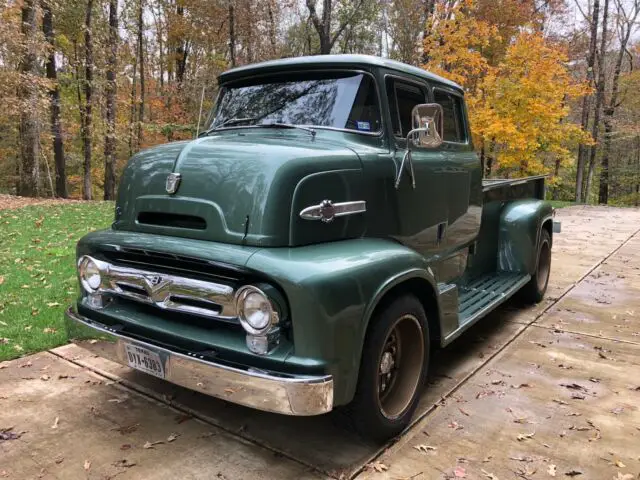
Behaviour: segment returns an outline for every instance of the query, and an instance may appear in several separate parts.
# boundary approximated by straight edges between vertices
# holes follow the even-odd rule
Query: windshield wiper
[[[269,128],[283,128],[300,129],[306,131],[311,134],[312,138],[315,138],[317,132],[313,129],[308,127],[292,124],[286,123],[273,122],[269,123],[265,123],[253,125],[256,127]]]
[[[259,119],[261,117],[245,117],[243,118],[231,118],[226,120],[220,124],[213,127],[205,131],[203,131],[201,135],[204,136],[209,134],[219,129],[229,126],[235,125],[241,123],[254,121]]]

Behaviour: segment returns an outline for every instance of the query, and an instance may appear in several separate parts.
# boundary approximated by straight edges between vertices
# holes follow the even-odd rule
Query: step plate
[[[461,325],[472,321],[479,316],[494,308],[512,295],[520,288],[528,282],[530,278],[529,274],[505,272],[499,272],[486,275],[479,278],[467,285],[459,287],[459,319]]]

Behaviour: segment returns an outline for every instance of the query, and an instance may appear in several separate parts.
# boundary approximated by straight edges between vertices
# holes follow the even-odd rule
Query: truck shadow
[[[333,477],[340,478],[350,478],[382,451],[398,439],[393,440],[386,445],[377,445],[362,439],[348,427],[348,422],[340,409],[325,415],[314,417],[293,417],[263,412],[236,405],[185,389],[147,375],[133,371],[127,371],[122,378],[142,391],[190,413],[195,417],[215,425],[229,432],[259,444]],[[448,347],[433,353],[430,364],[430,374],[419,404],[411,429],[413,434],[417,431],[418,423],[443,402],[459,402],[462,410],[466,401],[454,392],[468,377],[485,364],[526,327],[523,313],[527,310],[509,301],[473,327]],[[422,422],[418,427],[423,431],[429,427]]]

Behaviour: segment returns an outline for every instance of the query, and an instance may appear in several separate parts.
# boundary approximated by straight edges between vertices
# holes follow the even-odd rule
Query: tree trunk
[[[613,119],[618,103],[619,81],[624,57],[633,27],[637,18],[640,13],[640,9],[635,9],[635,13],[630,18],[626,18],[624,10],[618,7],[618,20],[621,34],[619,39],[620,43],[616,59],[612,81],[611,94],[608,105],[604,110],[604,128],[605,126],[603,149],[601,163],[601,173],[599,185],[599,204],[607,204],[609,196],[609,156],[611,148],[611,135],[613,131]]]
[[[235,18],[233,0],[229,0],[228,5],[228,11],[229,33],[229,54],[231,67],[236,67],[235,49],[236,45],[235,26]]]
[[[585,200],[588,201],[590,195],[596,161],[597,146],[600,123],[600,116],[604,99],[605,81],[605,70],[606,48],[608,20],[608,12],[609,0],[604,0],[602,21],[601,42],[600,50],[598,56],[598,79],[596,85],[596,94],[594,112],[594,121],[592,127],[592,135],[594,143],[590,149],[589,165],[585,190]]]
[[[104,200],[113,200],[115,197],[115,189],[116,179],[115,173],[116,151],[116,108],[115,104],[117,88],[116,77],[118,42],[118,25],[117,8],[118,0],[110,0],[109,5],[109,34],[108,41],[107,62],[108,66],[106,74],[106,131],[104,147],[105,162],[104,171]]]
[[[54,34],[51,7],[49,0],[42,1],[43,15],[43,32],[47,41],[49,48],[46,64],[46,76],[52,82],[52,86],[49,92],[50,102],[51,128],[54,155],[55,177],[55,196],[62,198],[68,198],[68,192],[66,182],[66,170],[61,122],[60,93],[57,77]]]
[[[20,134],[21,156],[18,195],[36,197],[39,193],[39,159],[40,151],[39,147],[40,137],[37,108],[38,92],[35,80],[27,77],[34,77],[38,75],[38,59],[34,43],[37,31],[37,17],[35,0],[25,0],[21,9],[22,19],[21,31],[25,46],[23,57],[19,69],[23,77],[18,90],[19,97],[22,102],[22,110],[20,116]]]
[[[597,45],[597,38],[599,14],[599,0],[594,0],[592,16],[590,24],[590,40],[589,49],[587,57],[587,69],[586,76],[587,82],[591,87],[594,83],[594,69]],[[576,202],[584,202],[584,197],[583,187],[584,179],[584,172],[588,148],[583,145],[579,145],[577,163],[576,186]],[[589,95],[584,97],[583,102],[581,124],[582,129],[586,131],[588,127],[591,104],[591,96]]]
[[[143,138],[143,130],[142,128],[144,120],[145,98],[145,80],[144,57],[144,47],[143,43],[144,39],[144,26],[143,11],[144,9],[143,0],[139,0],[138,17],[138,56],[140,83],[140,98],[138,110],[137,137],[137,145],[139,149],[142,144]]]
[[[307,0],[306,2],[314,28],[315,28],[319,38],[320,48],[320,54],[330,54],[332,45],[330,32],[331,26],[331,22],[332,0],[324,0],[323,5],[322,20],[318,17],[315,5],[316,1],[314,0]]]
[[[424,0],[424,24],[425,26],[423,32],[423,43],[431,34],[428,28],[430,18],[432,17],[435,10],[435,0]],[[429,62],[429,58],[428,54],[424,49],[424,44],[423,46],[422,63],[425,64]]]
[[[273,9],[273,0],[268,0],[268,6],[269,28],[269,35],[271,47],[271,54],[275,59],[277,51],[276,28]]]
[[[175,61],[176,65],[175,69],[176,75],[176,80],[179,86],[182,84],[186,70],[186,64],[188,53],[188,46],[185,42],[184,37],[183,39],[182,34],[178,40],[175,52],[176,52],[176,56]],[[176,11],[177,16],[183,21],[184,15],[184,7],[183,0],[178,0]]]
[[[92,117],[93,73],[93,50],[91,25],[92,19],[93,0],[88,0],[87,3],[85,21],[85,75],[84,90],[85,96],[84,119],[84,126],[82,134],[83,140],[84,157],[83,184],[83,198],[86,200],[92,200],[92,194],[91,168],[92,158]]]
[[[137,94],[137,79],[136,75],[137,71],[137,54],[134,59],[132,81],[131,87],[130,102],[129,134],[129,157],[133,156],[134,150],[134,142],[135,122],[136,116]]]

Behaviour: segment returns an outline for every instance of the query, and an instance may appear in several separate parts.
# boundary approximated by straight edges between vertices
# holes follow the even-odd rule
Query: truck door
[[[467,245],[474,240],[479,232],[482,208],[482,185],[480,160],[473,149],[462,95],[455,90],[437,86],[432,91],[434,102],[440,104],[443,109],[443,143],[440,150],[446,160],[447,182],[448,227],[446,235],[442,242],[444,247],[449,250],[455,250]]]
[[[397,216],[399,223],[399,240],[425,256],[435,253],[442,248],[442,242],[445,238],[449,215],[448,208],[447,187],[448,165],[445,157],[439,150],[416,148],[412,150],[413,165],[416,188],[412,187],[411,178],[407,171],[403,172],[399,187],[396,191],[397,207]],[[393,76],[386,76],[386,88],[390,111],[391,123],[395,144],[394,162],[399,166],[406,151],[406,136],[412,127],[411,112],[415,105],[429,102],[428,87],[424,84]]]

